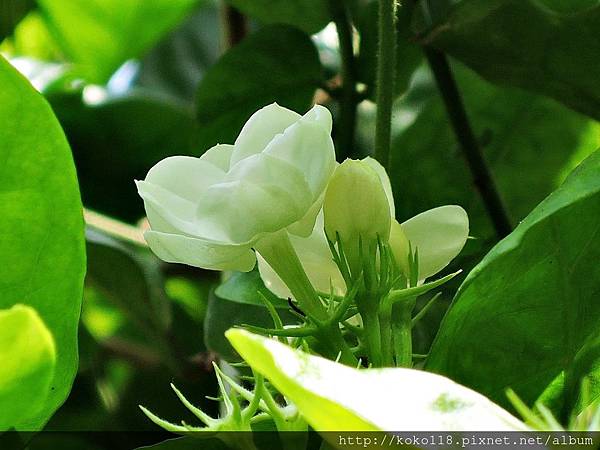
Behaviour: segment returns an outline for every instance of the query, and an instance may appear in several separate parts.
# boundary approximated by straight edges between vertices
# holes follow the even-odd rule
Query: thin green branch
[[[352,24],[348,8],[344,0],[329,0],[329,9],[337,30],[339,40],[341,61],[341,72],[342,84],[340,100],[340,125],[336,134],[336,148],[338,153],[338,157],[342,160],[353,153],[356,122],[356,109],[357,103],[356,80],[356,68],[353,43],[353,37]]]
[[[391,124],[396,62],[396,0],[379,0],[378,45],[376,90],[377,112],[376,119],[375,152],[376,159],[389,171],[391,136]]]
[[[447,110],[449,118],[472,175],[474,183],[481,196],[499,239],[503,238],[513,230],[510,219],[493,178],[471,126],[457,85],[446,57],[443,53],[430,47],[425,47],[424,51],[435,78]]]

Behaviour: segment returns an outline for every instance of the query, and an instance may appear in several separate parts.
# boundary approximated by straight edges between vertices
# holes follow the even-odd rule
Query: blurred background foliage
[[[330,108],[335,117],[334,139],[349,131],[340,128],[340,48],[330,0],[227,0],[0,0],[0,50],[50,102],[73,150],[88,227],[86,234],[88,262],[80,336],[80,367],[71,396],[46,427],[53,430],[152,430],[156,428],[137,410],[140,403],[168,418],[192,421],[168,387],[172,381],[206,411],[216,413],[217,404],[203,398],[216,392],[211,362],[219,356],[236,359],[221,333],[232,324],[268,322],[268,315],[255,296],[256,289],[264,289],[257,274],[224,274],[230,281],[219,287],[220,274],[158,261],[144,245],[138,225],[144,212],[133,183],[160,159],[174,154],[197,155],[216,143],[230,143],[254,110],[274,101],[303,113],[315,100]],[[595,0],[423,0],[405,2],[399,13],[396,94],[393,118],[393,147],[390,170],[399,221],[441,204],[460,204],[470,213],[472,239],[448,272],[462,267],[467,273],[498,240],[450,124],[444,105],[421,49],[428,45],[447,53],[477,139],[490,166],[513,225],[517,223],[562,182],[571,169],[600,146],[600,34],[600,5]],[[341,0],[353,22],[354,76],[358,86],[356,130],[351,148],[338,148],[338,152],[358,159],[373,152],[375,108],[376,1]],[[443,299],[416,329],[416,352],[427,353],[442,316],[461,280],[459,276],[444,292]],[[282,313],[288,309],[285,301],[273,300]]]

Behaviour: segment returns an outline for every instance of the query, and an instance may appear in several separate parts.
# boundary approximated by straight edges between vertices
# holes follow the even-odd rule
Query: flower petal
[[[298,221],[290,225],[287,229],[290,234],[301,237],[308,237],[313,231],[317,217],[317,216],[322,209],[322,207],[325,195],[325,191],[313,204],[308,210],[304,217]]]
[[[160,232],[182,234],[199,237],[210,240],[229,242],[229,238],[220,227],[205,221],[198,221],[196,217],[197,204],[187,199],[180,197],[158,185],[144,181],[136,181],[139,195],[143,198],[147,217],[152,229]]]
[[[229,171],[231,157],[235,146],[228,144],[217,144],[211,148],[206,151],[200,158],[201,160],[209,162],[225,172]]]
[[[250,156],[233,167],[222,183],[211,186],[199,200],[196,220],[221,228],[232,242],[249,242],[264,233],[273,232],[285,228],[304,217],[312,203],[310,190],[300,172],[285,162],[262,153]]]
[[[255,262],[255,256],[249,245],[228,245],[191,237],[154,231],[147,231],[144,236],[152,251],[162,260],[173,263],[180,263],[211,270],[236,270],[246,272],[253,269]]]
[[[248,120],[243,127],[235,143],[235,148],[231,157],[231,161],[230,166],[232,167],[238,162],[254,154],[262,152],[270,141],[278,134],[282,133],[285,129],[299,120],[301,116],[295,112],[280,106],[276,103],[272,103],[255,112]]]
[[[335,168],[335,152],[333,142],[330,135],[320,122],[303,119],[286,129],[284,133],[275,137],[265,149],[264,153],[285,161],[299,170],[304,176],[312,192],[312,200],[316,200],[323,192],[331,175]]]
[[[323,225],[323,213],[317,216],[316,223],[312,234],[306,238],[290,235],[290,240],[313,287],[319,291],[329,293],[332,285],[333,285],[335,295],[344,295],[346,288],[343,278],[337,266],[333,260],[325,235]],[[292,294],[284,283],[263,258],[257,253],[258,268],[262,279],[268,289],[281,298],[293,298]]]
[[[327,108],[320,105],[316,105],[303,116],[303,120],[312,121],[317,123],[321,125],[329,135],[332,131],[333,122],[331,114]]]
[[[209,186],[222,180],[225,176],[225,171],[207,160],[200,158],[185,156],[172,156],[162,160],[152,167],[148,173],[144,181],[157,185],[184,199],[194,202]]]
[[[373,158],[367,157],[362,160],[366,163],[376,172],[380,179],[384,190],[389,202],[391,217],[395,219],[395,205],[390,180],[386,171],[382,165],[377,161]]]
[[[467,240],[469,229],[469,223],[466,211],[458,205],[447,205],[423,212],[401,224],[404,233],[411,244],[413,251],[418,248],[419,260],[419,279],[422,280],[435,274],[445,267],[459,254]]]

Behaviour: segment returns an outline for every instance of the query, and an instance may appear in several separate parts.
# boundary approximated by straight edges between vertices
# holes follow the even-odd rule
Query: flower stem
[[[337,131],[337,139],[336,146],[339,160],[342,160],[352,153],[354,145],[354,140],[356,121],[356,107],[357,103],[356,82],[356,70],[353,43],[352,26],[349,12],[345,0],[329,0],[329,9],[337,30],[340,45],[342,86],[340,102],[340,125]]]
[[[293,247],[289,239],[288,233],[284,229],[273,233],[262,239],[257,244],[256,249],[290,289],[303,312],[313,319],[319,322],[326,322],[328,315],[321,301],[309,280]]]
[[[396,363],[396,367],[412,367],[412,312],[415,305],[416,297],[408,300],[400,302],[392,307],[393,322],[393,335]]]
[[[342,335],[338,323],[329,324],[329,315],[318,295],[307,276],[294,248],[291,243],[287,231],[281,230],[258,241],[256,249],[287,286],[298,303],[300,308],[315,324],[317,328],[316,337],[328,351],[328,357],[336,358],[341,351],[340,361],[349,365],[355,365],[357,361]]]
[[[396,0],[379,0],[378,42],[379,42],[377,61],[376,97],[377,107],[375,143],[375,158],[389,171],[390,148],[391,142],[391,123],[396,61]]]

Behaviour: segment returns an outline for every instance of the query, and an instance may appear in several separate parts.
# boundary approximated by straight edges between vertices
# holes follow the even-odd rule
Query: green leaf
[[[247,272],[235,272],[222,284],[215,290],[215,294],[219,297],[233,302],[260,306],[264,306],[264,301],[260,299],[260,294],[269,301],[277,308],[287,309],[288,305],[286,301],[274,295],[270,290],[266,288],[256,267],[253,271]]]
[[[162,92],[175,97],[189,104],[194,104],[196,90],[202,77],[211,65],[215,63],[220,54],[220,39],[221,35],[218,4],[214,2],[207,2],[186,20],[176,29],[155,46],[143,59],[140,63],[136,84],[147,90],[151,89],[155,92]]]
[[[469,275],[459,290],[434,343],[425,368],[445,375],[482,393],[501,404],[506,404],[505,391],[509,386],[527,403],[532,403],[561,371],[567,369],[589,335],[597,330],[600,319],[600,304],[597,300],[600,285],[595,262],[600,259],[600,152],[595,152],[572,173],[561,187],[540,204],[509,236],[499,243]]]
[[[47,23],[57,42],[70,61],[76,64],[81,72],[89,82],[101,84],[107,81],[117,68],[128,59],[139,57],[159,40],[165,34],[184,17],[199,0],[156,0],[152,1],[138,0],[38,0],[39,6]]]
[[[68,395],[77,367],[77,329],[80,312],[85,262],[82,210],[73,163],[66,139],[48,104],[4,59],[0,58],[0,158],[0,208],[2,219],[0,223],[0,267],[9,269],[0,271],[0,309],[19,303],[34,307],[54,337],[57,351],[56,369],[52,383],[52,390],[38,414],[16,425],[24,429],[35,429],[42,426]]]
[[[564,417],[568,417],[574,409],[578,412],[587,407],[600,397],[600,332],[597,331],[589,337],[580,350],[575,356],[571,365],[566,372],[565,381],[565,392],[564,396],[565,402],[563,413]],[[587,377],[590,384],[590,390],[589,394],[590,398],[584,399],[580,396],[583,377]],[[589,403],[581,403],[585,400]]]
[[[162,277],[156,263],[156,257],[150,253],[148,249],[135,249],[108,236],[92,228],[88,228],[86,234],[88,261],[88,270],[86,282],[98,290],[124,313],[132,323],[138,325],[141,330],[156,336],[165,333],[171,325],[171,312],[169,300],[165,294]]]
[[[440,376],[413,369],[354,369],[332,361],[295,350],[279,342],[238,329],[227,331],[227,337],[235,348],[252,368],[267,377],[277,390],[296,405],[300,413],[316,431],[370,431],[381,430],[392,431],[409,430],[413,431],[437,429],[450,431],[463,430],[517,430],[525,428],[523,424],[481,395]]]
[[[568,1],[558,0],[462,0],[447,2],[440,8],[439,3],[430,0],[422,3],[421,14],[416,19],[421,41],[439,48],[465,63],[488,79],[503,84],[510,84],[552,97],[581,112],[600,120],[600,85],[597,81],[600,77],[600,39],[597,32],[600,27],[600,4],[593,0]]]
[[[464,66],[456,64],[453,69],[473,127],[513,222],[518,223],[541,201],[557,187],[574,166],[600,146],[600,128],[597,123],[566,108],[552,100],[512,88],[499,88],[485,81]],[[406,219],[432,207],[445,204],[459,204],[469,213],[471,235],[481,239],[494,235],[490,222],[479,195],[473,186],[472,177],[447,117],[445,108],[428,70],[418,70],[414,76],[410,90],[396,105],[395,114],[396,120],[391,160],[391,178],[399,219]],[[473,241],[468,244],[475,247],[479,241]]]
[[[310,107],[314,93],[321,81],[322,69],[315,46],[307,35],[296,29],[285,26],[268,26],[251,35],[229,51],[212,67],[208,71],[200,84],[197,94],[197,117],[200,127],[200,148],[208,148],[217,143],[233,143],[245,121],[258,109],[273,102],[302,113]]]
[[[248,273],[235,272],[210,295],[204,326],[206,346],[229,361],[239,361],[239,356],[233,349],[225,337],[225,332],[234,326],[251,325],[266,328],[274,328],[274,323],[260,295],[261,294],[273,304],[284,324],[294,324],[298,321],[289,311],[289,306],[286,301],[277,297],[266,288],[256,269]]]
[[[34,6],[34,0],[0,0],[0,42],[12,33],[15,26]]]
[[[292,25],[304,31],[309,34],[313,34],[325,27],[330,20],[327,1],[319,0],[296,0],[292,1],[286,0],[227,0],[227,2],[233,5],[243,13],[260,21],[266,24],[283,24]]]
[[[82,196],[87,207],[130,221],[138,220],[144,213],[133,179],[144,179],[149,167],[166,157],[175,154],[194,154],[196,125],[192,110],[174,100],[150,94],[147,90],[140,89],[130,94],[119,97],[108,96],[105,100],[92,104],[84,102],[79,92],[50,95],[49,99],[71,143],[80,178]]]
[[[7,310],[0,310],[0,360],[2,364],[0,368],[0,432],[21,424],[30,419],[40,412],[49,393],[56,363],[56,349],[52,335],[35,310],[28,306],[18,304]]]

